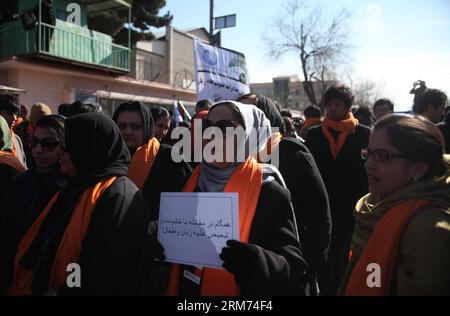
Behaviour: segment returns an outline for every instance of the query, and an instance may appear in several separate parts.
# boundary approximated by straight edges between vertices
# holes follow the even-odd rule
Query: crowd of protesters
[[[352,91],[346,86],[331,86],[323,96],[323,111],[317,105],[305,108],[305,122],[280,109],[271,98],[253,93],[215,104],[207,99],[199,101],[192,122],[174,126],[171,115],[166,108],[151,108],[138,102],[125,102],[119,106],[111,119],[103,113],[100,105],[78,102],[60,105],[55,115],[46,104],[38,103],[31,106],[29,118],[26,107],[20,107],[13,96],[0,95],[0,291],[2,295],[24,296],[35,295],[169,295],[173,296],[346,295],[450,295],[450,155],[450,114],[446,113],[447,96],[440,90],[427,88],[417,95],[410,115],[395,114],[393,102],[381,98],[371,108],[354,106]],[[164,248],[157,238],[161,192],[238,192],[239,201],[239,240],[230,239],[220,253],[223,269],[206,268],[165,262]],[[201,143],[195,143],[197,125],[217,128],[226,134],[228,128],[241,128],[244,132],[243,140],[233,139],[234,146],[244,152],[243,161],[229,155],[222,161],[173,161],[173,152],[185,150],[176,146],[170,132],[176,127],[191,130],[192,147],[183,157],[196,157],[209,140],[200,137]],[[82,267],[83,283],[81,287],[70,287],[66,284],[67,268],[73,262]],[[377,264],[380,274],[372,283],[368,282],[373,264]],[[251,142],[253,130],[259,130],[258,143],[252,148]],[[263,149],[273,156],[268,161],[261,158]]]

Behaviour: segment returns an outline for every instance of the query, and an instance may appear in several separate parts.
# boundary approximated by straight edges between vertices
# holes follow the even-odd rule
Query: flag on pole
[[[174,103],[174,112],[173,110],[174,115],[175,123],[178,123],[184,121],[183,116],[181,110],[181,106],[179,106],[180,101],[179,100],[175,102]]]

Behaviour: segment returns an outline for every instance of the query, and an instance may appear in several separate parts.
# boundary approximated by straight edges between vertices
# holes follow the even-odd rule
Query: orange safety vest
[[[72,263],[78,263],[80,254],[82,249],[83,241],[89,227],[91,216],[97,202],[104,192],[113,184],[117,177],[114,177],[100,182],[83,193],[73,212],[71,219],[59,244],[51,272],[49,282],[49,289],[56,289],[62,286],[66,280],[68,273],[66,270],[68,265]],[[20,242],[14,262],[14,270],[12,286],[8,291],[8,295],[15,296],[31,296],[33,292],[33,285],[34,271],[23,269],[20,264],[20,260],[32,244],[41,227],[41,226],[58,197],[59,193],[57,193],[37,219]]]
[[[0,163],[7,165],[20,172],[24,172],[27,170],[23,165],[18,159],[16,156],[9,152],[4,151],[0,151]]]
[[[142,146],[136,151],[132,158],[128,171],[128,176],[136,185],[141,191],[143,190],[146,180],[150,172],[160,148],[160,142],[156,138],[152,138],[149,143]]]
[[[253,158],[249,158],[236,169],[228,181],[223,192],[238,192],[239,218],[239,225],[240,241],[244,243],[248,243],[251,229],[258,202],[262,184],[262,166]],[[205,296],[236,296],[240,295],[240,290],[235,282],[234,275],[225,270],[205,268],[202,273],[202,277],[200,295]],[[168,296],[175,296],[179,295],[179,279],[181,271],[181,266],[173,263],[167,293]],[[182,192],[193,192],[197,186],[198,181],[201,171],[201,166],[198,166],[191,176]],[[199,275],[198,270],[195,274]]]
[[[393,275],[398,256],[400,244],[404,231],[411,218],[425,206],[431,202],[423,200],[412,200],[400,204],[390,209],[377,224],[368,243],[364,249],[360,258],[353,269],[348,282],[345,293],[346,296],[386,296],[390,293]],[[378,264],[381,269],[380,272],[381,287],[368,287],[367,279],[372,272],[367,270],[370,264]]]

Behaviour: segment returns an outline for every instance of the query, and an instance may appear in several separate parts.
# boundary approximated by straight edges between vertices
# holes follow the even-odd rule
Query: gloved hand
[[[255,272],[259,271],[260,259],[258,248],[256,245],[243,243],[235,240],[228,240],[227,243],[227,247],[224,247],[219,257],[224,261],[223,266],[226,270],[235,275],[236,283],[241,284],[246,282],[250,280],[255,274]]]
[[[151,222],[148,227],[146,237],[145,250],[144,250],[153,261],[163,261],[165,260],[164,249],[163,247],[157,238],[157,228],[158,230],[157,222]]]
[[[151,255],[152,258],[157,261],[163,261],[165,260],[164,249],[160,242],[159,241],[156,237],[150,236],[152,237],[149,237],[148,247],[146,251],[148,251]]]

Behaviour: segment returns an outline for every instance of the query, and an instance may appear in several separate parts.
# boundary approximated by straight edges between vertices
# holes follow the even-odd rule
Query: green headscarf
[[[0,117],[0,150],[2,151],[13,152],[13,144],[9,127],[5,119],[1,116]]]

